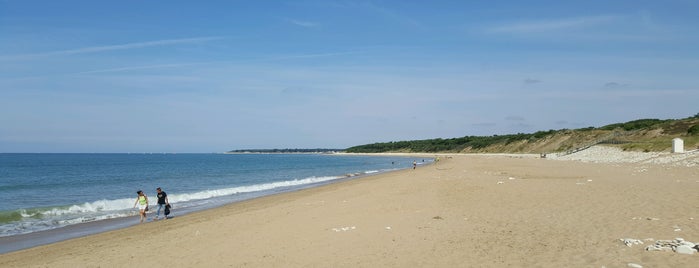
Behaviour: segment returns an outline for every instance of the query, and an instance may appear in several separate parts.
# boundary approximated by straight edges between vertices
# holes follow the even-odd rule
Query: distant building
[[[683,140],[679,138],[674,138],[672,141],[672,152],[675,153],[683,153],[684,151],[684,147]]]

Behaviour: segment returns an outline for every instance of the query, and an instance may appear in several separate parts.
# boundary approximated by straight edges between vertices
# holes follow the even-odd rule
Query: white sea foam
[[[138,215],[133,208],[135,199],[129,199],[101,200],[68,206],[28,210],[22,209],[18,211],[22,217],[22,220],[6,224],[0,226],[0,236],[6,236],[57,228],[69,225],[115,218]],[[171,203],[178,204],[178,208],[190,206],[195,201],[204,200],[246,193],[252,193],[284,188],[290,188],[336,180],[345,177],[337,176],[325,176],[323,177],[315,177],[234,187],[228,188],[208,190],[190,193],[171,194],[167,197]],[[151,199],[151,204],[156,203]]]
[[[312,177],[303,179],[275,182],[228,188],[209,190],[192,193],[173,194],[168,196],[169,201],[173,203],[178,203],[233,195],[237,194],[263,191],[286,187],[291,187],[325,182],[342,178],[338,176],[327,176],[325,177]],[[66,207],[62,207],[52,208],[48,210],[32,213],[22,210],[22,217],[35,217],[39,214],[46,216],[60,216],[74,214],[80,214],[98,212],[120,211],[133,208],[135,199],[130,199],[102,200]]]
[[[224,196],[228,196],[237,194],[263,191],[286,187],[291,187],[325,182],[342,178],[337,176],[328,176],[326,177],[313,177],[302,179],[267,183],[245,186],[241,186],[229,188],[210,190],[187,194],[174,194],[168,196],[170,202],[175,203],[206,199]]]

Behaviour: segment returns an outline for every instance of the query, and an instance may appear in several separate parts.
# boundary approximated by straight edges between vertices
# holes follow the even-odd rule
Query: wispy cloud
[[[602,25],[613,21],[617,19],[617,16],[592,16],[590,17],[584,17],[568,18],[553,20],[525,21],[504,24],[488,28],[487,31],[493,33],[525,34],[530,33],[539,33],[557,31],[561,31],[585,28]]]
[[[24,60],[44,57],[57,56],[62,56],[79,54],[94,53],[107,51],[122,50],[134,49],[150,47],[171,45],[193,43],[199,43],[223,39],[223,37],[197,37],[195,38],[169,39],[141,42],[129,43],[116,45],[96,46],[73,49],[27,54],[0,56],[0,60]]]
[[[168,68],[172,68],[185,67],[195,65],[208,64],[206,63],[177,63],[175,64],[163,64],[155,65],[135,66],[115,68],[104,69],[88,71],[80,72],[74,74],[89,74],[100,73],[121,72],[137,70],[154,69]]]
[[[305,54],[271,57],[237,61],[228,61],[206,62],[181,63],[161,64],[153,65],[131,66],[85,71],[72,74],[75,75],[90,74],[101,73],[126,72],[131,71],[152,69],[175,68],[211,64],[241,63],[262,62],[269,62],[289,60],[300,59],[305,59],[337,56],[361,53],[357,51],[350,51],[348,52],[335,52],[311,54]]]
[[[335,7],[344,9],[348,8],[353,9],[357,9],[380,16],[387,20],[392,21],[395,23],[411,26],[418,29],[425,29],[426,27],[419,21],[409,16],[397,11],[381,6],[375,4],[371,2],[359,2],[350,1],[346,2],[334,2],[331,4],[327,4]]]
[[[366,3],[365,7],[386,17],[394,21],[419,28],[425,28],[423,24],[411,17],[402,14],[390,9],[374,5],[370,3]]]
[[[318,23],[307,21],[298,20],[294,19],[289,19],[288,21],[293,24],[299,26],[307,28],[313,28],[321,26]]]
[[[362,52],[356,51],[348,51],[346,52],[335,52],[323,53],[309,54],[291,55],[274,57],[258,59],[251,61],[278,61],[285,60],[302,59],[311,58],[328,57],[345,55],[361,53]]]

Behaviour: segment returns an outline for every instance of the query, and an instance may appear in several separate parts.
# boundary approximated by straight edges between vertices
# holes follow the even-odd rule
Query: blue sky
[[[216,152],[248,148],[341,148],[374,142],[534,132],[541,130],[590,127],[645,118],[683,118],[699,114],[699,0],[670,1],[226,1],[68,1],[0,0],[0,152]]]

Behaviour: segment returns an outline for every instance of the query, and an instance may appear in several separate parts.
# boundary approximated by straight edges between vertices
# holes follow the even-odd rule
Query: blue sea
[[[261,196],[301,189],[366,175],[401,169],[411,168],[413,160],[423,164],[433,160],[393,156],[363,156],[336,154],[0,154],[0,238],[4,238],[64,229],[85,230],[74,227],[87,223],[104,222],[98,230],[109,230],[109,224],[121,227],[138,222],[138,211],[132,207],[137,197],[136,191],[143,190],[153,206],[156,202],[156,188],[160,187],[166,192],[173,207],[173,216]],[[69,232],[58,232],[62,238],[72,237]],[[0,253],[2,244],[6,240],[0,240]]]

